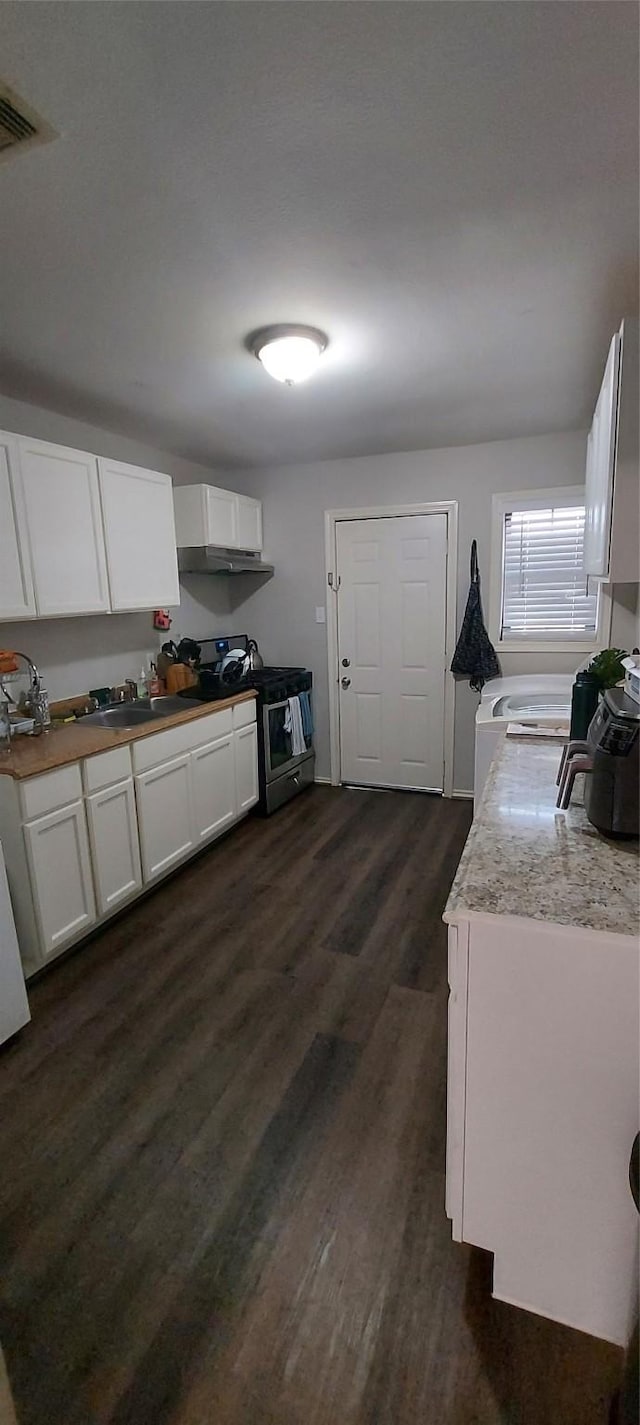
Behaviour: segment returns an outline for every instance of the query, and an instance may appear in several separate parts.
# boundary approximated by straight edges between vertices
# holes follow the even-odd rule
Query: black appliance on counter
[[[640,707],[620,686],[606,690],[588,729],[587,740],[592,759],[592,767],[585,779],[584,804],[588,818],[597,829],[609,836],[638,837],[640,830]]]
[[[184,690],[181,696],[216,701],[248,687],[257,691],[257,716],[259,791],[258,811],[267,816],[315,781],[315,755],[312,730],[304,733],[305,751],[294,755],[289,714],[289,699],[303,693],[308,694],[311,714],[313,718],[312,677],[311,671],[298,667],[265,667],[253,670],[241,666],[241,659],[222,667],[234,649],[246,650],[249,642],[247,634],[200,640],[202,660],[196,670],[200,680],[196,687]]]

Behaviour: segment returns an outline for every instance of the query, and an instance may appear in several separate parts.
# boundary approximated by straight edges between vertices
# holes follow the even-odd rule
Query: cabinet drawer
[[[208,716],[204,716],[137,741],[133,745],[133,765],[135,773],[140,773],[224,735],[232,730],[232,709],[227,708]]]
[[[83,764],[83,775],[84,787],[87,794],[100,790],[119,781],[125,780],[131,776],[131,755],[129,746],[125,745],[94,756],[85,760]]]
[[[82,784],[79,763],[73,763],[24,781],[20,783],[20,795],[24,820],[28,821],[81,798],[82,794]]]
[[[233,707],[232,711],[233,717],[233,729],[235,730],[247,726],[256,721],[256,699],[252,698]]]

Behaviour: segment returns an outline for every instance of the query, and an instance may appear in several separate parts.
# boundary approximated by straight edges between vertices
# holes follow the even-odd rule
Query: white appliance
[[[0,1044],[5,1042],[31,1019],[19,950],[1,844],[0,847]]]
[[[571,695],[575,676],[575,672],[568,674],[542,674],[518,675],[492,680],[485,684],[476,715],[474,784],[474,804],[478,806],[493,757],[509,723],[516,722],[530,726],[548,727],[568,723],[570,719]]]

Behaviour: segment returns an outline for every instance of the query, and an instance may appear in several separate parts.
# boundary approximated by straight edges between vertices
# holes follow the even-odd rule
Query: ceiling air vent
[[[27,148],[50,141],[57,136],[53,128],[42,119],[33,108],[5,84],[0,81],[0,161],[5,160],[19,149],[23,151]]]

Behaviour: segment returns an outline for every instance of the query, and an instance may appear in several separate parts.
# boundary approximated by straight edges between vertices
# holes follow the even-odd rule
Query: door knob
[[[351,680],[349,677],[343,676],[341,680],[341,685],[343,689],[347,689],[350,686]]]
[[[342,659],[342,666],[347,669],[350,665],[350,660],[346,657]]]

